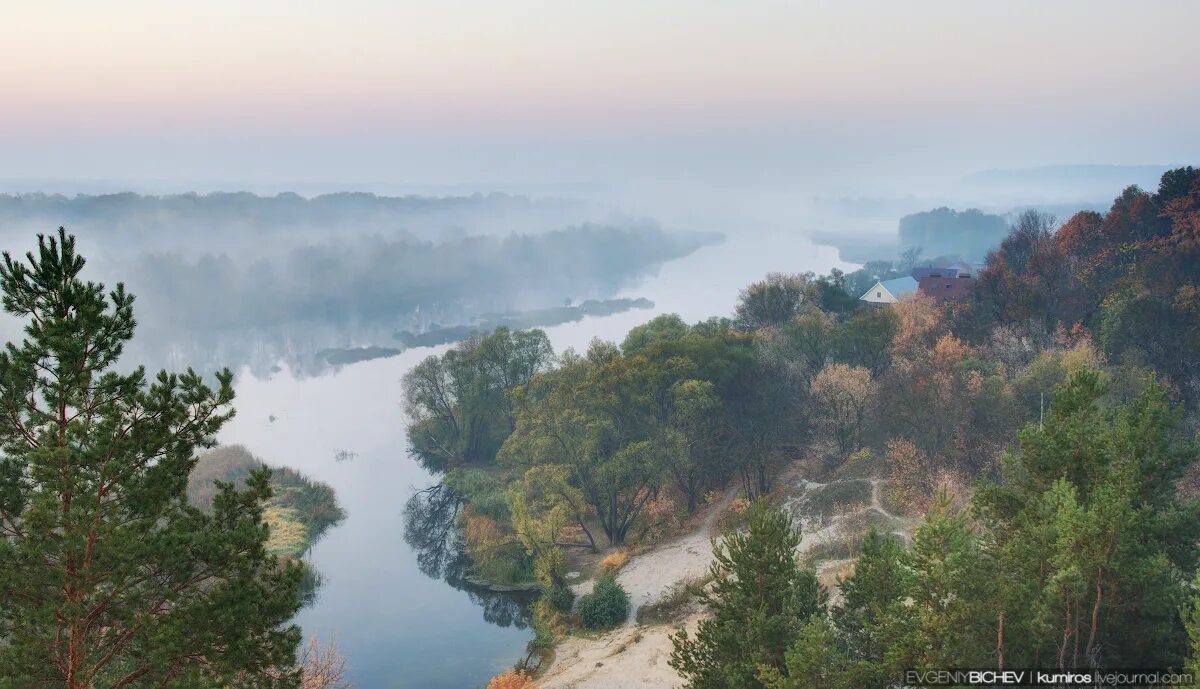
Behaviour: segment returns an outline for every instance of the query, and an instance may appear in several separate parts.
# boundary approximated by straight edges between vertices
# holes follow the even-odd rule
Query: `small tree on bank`
[[[269,471],[255,471],[240,492],[224,484],[209,514],[187,504],[185,490],[197,448],[212,445],[215,432],[231,417],[232,386],[228,370],[217,375],[217,389],[209,388],[197,373],[161,374],[148,384],[143,368],[120,374],[113,368],[134,331],[133,299],[121,285],[106,295],[103,286],[80,279],[85,260],[75,253],[75,239],[60,229],[56,238],[39,237],[39,251],[20,264],[4,252],[0,275],[4,310],[26,322],[24,341],[0,353],[0,655],[0,686],[81,689],[156,686],[278,686],[276,668],[292,666],[300,630],[285,625],[299,607],[299,567],[282,564],[264,551],[268,530],[262,518],[263,503],[270,497]]]

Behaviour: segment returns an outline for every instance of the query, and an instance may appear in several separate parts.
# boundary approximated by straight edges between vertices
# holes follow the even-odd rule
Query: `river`
[[[438,480],[407,457],[401,379],[410,366],[445,347],[408,350],[399,356],[354,364],[318,377],[298,377],[285,367],[266,379],[241,370],[236,381],[236,417],[220,432],[220,443],[241,443],[268,463],[293,467],[332,485],[349,516],[315,545],[310,559],[325,580],[315,603],[302,611],[297,620],[307,635],[335,641],[348,661],[351,681],[357,689],[469,689],[481,686],[520,657],[530,633],[503,600],[488,600],[421,572],[414,549],[405,543],[403,509],[413,492]],[[651,298],[656,308],[588,319],[546,329],[557,353],[568,347],[583,349],[595,337],[620,341],[629,329],[661,313],[677,313],[689,322],[732,313],[740,289],[769,272],[825,271],[840,264],[833,248],[815,245],[798,235],[757,234],[702,248],[688,257],[663,265],[656,274],[619,296]]]

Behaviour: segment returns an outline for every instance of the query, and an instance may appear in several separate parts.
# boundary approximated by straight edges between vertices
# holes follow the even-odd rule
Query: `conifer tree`
[[[262,520],[263,503],[270,495],[267,470],[253,474],[241,492],[224,484],[208,514],[186,504],[185,489],[197,448],[212,445],[214,434],[232,414],[231,373],[219,372],[214,389],[192,370],[180,375],[160,373],[149,382],[142,367],[123,374],[116,364],[134,331],[133,298],[120,284],[106,295],[103,285],[81,279],[85,260],[75,252],[75,239],[60,229],[56,237],[40,237],[38,250],[21,263],[4,252],[0,275],[4,310],[25,322],[24,339],[0,354],[0,686],[81,689],[166,686],[191,687],[278,686],[279,668],[292,666],[300,631],[286,624],[298,608],[299,568],[281,564],[264,551],[268,528]]]
[[[1184,469],[1196,459],[1196,446],[1177,431],[1178,416],[1156,384],[1125,405],[1112,407],[1103,378],[1094,371],[1081,371],[1057,391],[1043,429],[1029,428],[1021,436],[1020,452],[1005,457],[1005,486],[984,486],[974,499],[1003,576],[993,595],[1005,613],[1005,654],[1008,664],[1068,667],[1177,667],[1185,655],[1186,638],[1179,614],[1196,561],[1200,526],[1200,503],[1180,499],[1175,489]]]
[[[842,600],[832,611],[832,618],[837,634],[838,643],[852,661],[847,668],[850,686],[866,688],[891,686],[895,681],[895,675],[886,664],[887,650],[891,647],[895,630],[905,628],[909,609],[904,603],[911,583],[906,553],[901,542],[893,536],[872,530],[865,537],[853,575],[840,581]]]
[[[702,620],[693,638],[683,629],[672,637],[674,649],[670,663],[687,681],[690,689],[742,689],[765,686],[760,678],[763,672],[785,671],[785,652],[792,646],[804,624],[814,616],[824,611],[826,596],[813,571],[798,568],[795,552],[801,538],[789,515],[757,500],[748,511],[748,530],[744,533],[732,533],[714,547],[714,561],[710,569],[714,583],[711,591],[702,591],[699,596],[712,612],[711,618]]]

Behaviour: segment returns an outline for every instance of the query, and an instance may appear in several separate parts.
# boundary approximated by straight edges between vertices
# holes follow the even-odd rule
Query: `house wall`
[[[878,283],[859,299],[871,303],[882,303],[889,304],[898,302],[894,295]]]

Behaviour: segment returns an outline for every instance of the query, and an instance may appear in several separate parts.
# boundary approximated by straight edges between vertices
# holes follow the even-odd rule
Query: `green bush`
[[[628,616],[630,604],[627,594],[612,574],[602,574],[597,579],[593,591],[580,599],[578,612],[583,626],[589,629],[598,629],[616,626],[625,622]]]
[[[545,590],[543,597],[552,608],[559,612],[568,613],[572,608],[574,601],[574,594],[567,586],[556,586]]]

